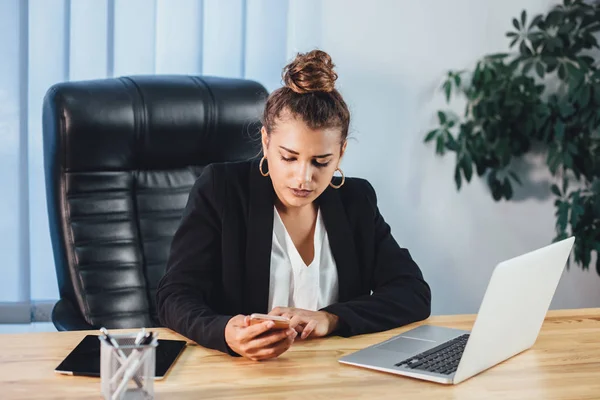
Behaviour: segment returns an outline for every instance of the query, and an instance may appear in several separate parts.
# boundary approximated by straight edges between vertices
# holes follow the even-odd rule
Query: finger
[[[317,325],[317,321],[315,320],[310,320],[312,321],[308,322],[303,331],[301,335],[301,339],[305,339],[313,332]]]
[[[280,316],[285,313],[289,313],[290,312],[289,308],[285,307],[274,307],[267,315]]]
[[[256,352],[250,355],[251,359],[256,360],[264,360],[277,357],[282,354],[290,348],[294,341],[295,338],[289,337],[281,341],[270,347],[258,349]]]
[[[290,337],[295,338],[298,333],[292,329],[288,329],[286,330],[280,330],[271,332],[267,332],[266,334],[254,339],[250,342],[248,344],[249,351],[252,351],[252,349],[258,349],[270,347],[275,344]]]
[[[245,316],[243,320],[243,325],[241,326],[248,327],[251,325],[251,321],[250,316]]]
[[[282,354],[290,348],[294,342],[296,335],[295,331],[293,335],[289,337],[285,340],[279,343],[275,346],[273,348],[273,357],[277,357]]]
[[[237,326],[239,327],[244,326],[244,320],[245,316],[243,315],[236,315],[231,318],[230,321],[233,326]]]
[[[290,327],[297,330],[296,328],[299,326],[301,327],[301,330],[297,332],[301,332],[304,325],[305,325],[311,320],[301,315],[293,315],[290,321]]]
[[[243,329],[241,341],[246,342],[253,339],[258,336],[270,330],[274,325],[274,321],[266,321],[255,325],[251,325]]]

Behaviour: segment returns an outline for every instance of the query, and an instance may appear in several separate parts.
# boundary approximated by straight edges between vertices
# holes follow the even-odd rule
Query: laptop
[[[396,336],[386,341],[339,358],[341,363],[444,384],[457,384],[503,361],[532,347],[536,340],[574,243],[574,236],[528,253],[499,263],[492,274],[472,330],[468,331],[428,325],[423,325]]]

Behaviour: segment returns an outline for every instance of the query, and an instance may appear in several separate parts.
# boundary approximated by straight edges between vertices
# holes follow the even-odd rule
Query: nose
[[[299,166],[296,172],[296,177],[297,183],[301,186],[305,184],[310,182],[312,179],[312,166],[308,163],[298,163]]]

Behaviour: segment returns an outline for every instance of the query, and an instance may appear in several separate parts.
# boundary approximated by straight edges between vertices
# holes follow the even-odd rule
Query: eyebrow
[[[295,155],[299,155],[299,153],[293,150],[287,148],[283,146],[278,146],[282,149],[286,151]],[[328,157],[334,155],[331,153],[327,153],[329,154],[318,155],[312,156],[315,158],[323,158]]]

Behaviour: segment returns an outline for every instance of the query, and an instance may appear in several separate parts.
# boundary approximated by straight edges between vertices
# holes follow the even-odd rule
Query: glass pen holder
[[[100,374],[101,378],[101,392],[105,400],[154,399],[155,358],[157,342],[155,338],[150,344],[136,344],[136,334],[116,334],[111,336],[112,342],[104,337],[100,336],[101,350]]]

